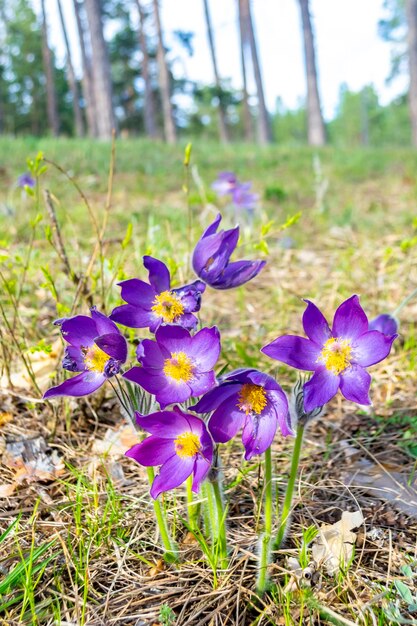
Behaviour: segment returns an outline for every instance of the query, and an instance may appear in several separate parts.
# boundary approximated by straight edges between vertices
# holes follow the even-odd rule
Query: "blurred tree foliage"
[[[42,57],[41,23],[28,0],[0,0],[0,133],[44,135],[48,133],[46,112],[46,88]],[[243,140],[244,136],[241,93],[227,80],[221,81],[220,88],[212,84],[195,83],[187,79],[188,56],[192,53],[193,33],[183,31],[171,33],[172,50],[168,50],[167,58],[171,66],[172,96],[177,128],[184,135],[216,140],[218,136],[218,104],[223,104],[231,137],[234,141]],[[104,29],[107,34],[111,64],[115,109],[121,131],[133,135],[144,134],[144,84],[142,73],[142,55],[139,42],[137,11],[133,10],[132,0],[103,0]],[[370,84],[356,93],[342,84],[337,109],[332,120],[327,125],[330,144],[341,146],[368,145],[372,146],[407,145],[410,140],[410,125],[405,95],[384,106],[380,102],[375,88]],[[380,36],[394,44],[392,76],[406,70],[406,30],[404,0],[384,0],[385,17],[379,23]],[[279,98],[270,119],[275,141],[280,144],[299,145],[306,143],[306,122],[305,105],[302,101],[293,109],[287,109]],[[58,66],[54,59],[59,112],[62,132],[69,135],[74,134],[71,96],[63,67]],[[162,113],[157,81],[156,34],[152,16],[147,9],[143,26],[146,32],[157,124],[162,128]],[[182,78],[173,79],[182,73]]]

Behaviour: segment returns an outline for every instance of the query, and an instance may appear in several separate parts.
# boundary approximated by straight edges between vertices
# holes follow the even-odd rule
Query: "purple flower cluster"
[[[378,330],[370,330],[367,316],[360,305],[358,296],[354,295],[339,306],[335,313],[331,329],[318,308],[311,302],[307,301],[307,307],[303,316],[303,327],[308,338],[289,335],[282,336],[262,348],[262,352],[275,359],[298,369],[314,372],[313,377],[304,385],[304,407],[306,412],[310,412],[326,403],[335,396],[339,388],[345,399],[366,405],[370,404],[369,393],[371,378],[366,368],[383,360],[389,353],[393,342],[397,335],[386,335]]]
[[[252,182],[247,182],[243,183],[238,180],[236,175],[232,172],[225,171],[219,173],[218,178],[212,183],[212,188],[220,197],[229,196],[230,197],[235,208],[250,212],[254,211],[259,198],[258,194],[251,192]]]
[[[43,397],[87,395],[97,390],[106,380],[121,374],[124,380],[139,386],[159,403],[160,410],[144,416],[136,412],[137,424],[151,435],[125,453],[142,465],[161,467],[150,490],[153,498],[182,484],[189,476],[193,477],[192,487],[195,492],[210,470],[215,444],[229,442],[240,430],[247,460],[266,451],[271,445],[278,428],[283,436],[294,435],[286,396],[279,384],[270,376],[252,368],[238,369],[217,379],[214,371],[221,351],[220,334],[217,327],[196,329],[198,320],[195,314],[200,310],[201,298],[207,284],[216,289],[226,289],[242,285],[257,275],[264,265],[264,261],[229,261],[239,240],[239,227],[217,232],[222,218],[220,214],[203,233],[194,250],[192,263],[199,280],[181,287],[172,288],[169,270],[161,261],[150,256],[142,258],[149,282],[134,278],[121,282],[121,295],[125,303],[115,308],[109,318],[92,307],[90,317],[82,315],[57,321],[66,344],[63,367],[76,375],[47,391]],[[290,335],[282,336],[261,349],[265,354],[296,368],[313,372],[313,376],[304,386],[304,410],[308,413],[328,402],[340,390],[346,399],[369,405],[369,389],[371,378],[365,369],[387,357],[396,336],[396,319],[384,314],[369,323],[357,296],[352,296],[337,308],[331,328],[317,307],[309,300],[303,316],[303,325],[307,338]],[[149,328],[155,338],[140,340],[136,352],[138,364],[122,372],[128,353],[127,342],[115,322],[131,328]],[[237,185],[232,173],[224,173],[223,184]],[[200,398],[193,406],[188,406],[191,398]],[[126,392],[125,409],[131,400]],[[182,403],[187,403],[186,412],[179,407]],[[117,379],[123,396],[121,381]]]

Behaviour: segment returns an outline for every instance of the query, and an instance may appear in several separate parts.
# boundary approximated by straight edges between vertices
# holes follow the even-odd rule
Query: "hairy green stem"
[[[414,289],[411,294],[408,295],[392,313],[391,315],[394,317],[407,305],[410,300],[414,298],[417,294],[417,289]]]
[[[288,481],[283,505],[280,518],[278,533],[274,542],[273,547],[275,549],[279,549],[285,536],[286,531],[290,518],[290,514],[292,503],[295,482],[297,475],[301,451],[303,436],[305,425],[303,424],[298,424],[296,437],[293,451],[289,478]]]
[[[193,480],[193,476],[191,474],[186,482],[187,501],[188,519],[189,525],[192,531],[194,531],[198,529],[199,506],[194,503],[194,499],[192,489]]]
[[[153,506],[162,542],[165,549],[168,560],[173,561],[177,561],[178,558],[177,549],[170,535],[168,528],[164,511],[159,500],[155,499],[153,502]],[[147,470],[149,484],[152,484],[155,474],[153,467],[148,467]]]
[[[213,490],[217,514],[217,542],[220,559],[220,567],[224,570],[228,568],[227,547],[226,532],[226,512],[223,501],[218,478],[210,483]]]
[[[270,447],[264,452],[264,531],[261,540],[260,549],[261,547],[260,561],[258,574],[257,589],[260,594],[264,593],[268,584],[268,567],[270,560],[270,553],[272,526],[273,503],[272,482],[272,455]]]

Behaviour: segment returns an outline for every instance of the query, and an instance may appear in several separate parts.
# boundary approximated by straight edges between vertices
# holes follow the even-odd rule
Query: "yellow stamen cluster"
[[[195,434],[189,431],[188,431],[178,436],[174,441],[174,443],[176,454],[182,458],[187,457],[193,457],[200,451],[201,447],[201,443],[199,437]]]
[[[191,359],[183,352],[175,352],[171,354],[171,358],[165,360],[163,368],[164,374],[178,381],[187,382],[193,378],[193,365]]]
[[[265,389],[261,386],[253,384],[244,384],[241,389],[238,396],[238,408],[242,410],[247,414],[251,413],[260,414],[267,404],[267,401]]]
[[[184,310],[184,306],[176,295],[170,291],[164,291],[156,296],[153,302],[152,310],[158,317],[162,317],[163,321],[167,323],[173,323],[177,317],[183,314]]]
[[[107,354],[96,345],[93,346],[93,347],[85,349],[85,353],[84,360],[85,365],[88,370],[99,373],[103,373],[106,365],[110,358],[108,354]]]
[[[325,365],[326,369],[337,375],[344,371],[348,367],[350,366],[352,349],[349,340],[336,338],[331,338],[326,341],[321,352],[317,362]]]

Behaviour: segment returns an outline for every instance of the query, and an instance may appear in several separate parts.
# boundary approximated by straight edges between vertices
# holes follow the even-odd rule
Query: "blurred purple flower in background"
[[[127,343],[114,322],[94,308],[91,308],[91,317],[80,315],[67,319],[59,320],[63,338],[69,344],[66,348],[62,365],[68,371],[81,373],[46,391],[43,398],[48,398],[56,396],[73,396],[77,397],[87,395],[93,392],[103,385],[106,380],[119,373],[121,366],[127,359]]]
[[[249,461],[255,454],[261,454],[270,447],[279,424],[283,436],[293,435],[290,421],[287,398],[279,384],[270,376],[253,369],[241,369],[233,372],[221,379],[221,384],[209,392],[191,409],[199,413],[207,413],[214,410],[208,424],[209,430],[215,442],[225,443],[234,437],[239,430],[243,427],[242,441],[246,450],[245,459]]]
[[[21,175],[18,178],[17,182],[17,186],[23,188],[26,186],[31,188],[35,188],[36,183],[34,179],[31,175],[30,173],[26,172]]]
[[[145,339],[140,343],[137,349],[137,357],[142,367],[133,367],[124,374],[124,378],[138,384],[156,397],[162,409],[171,404],[184,402],[191,397],[197,397],[209,391],[217,383],[213,370],[220,353],[220,333],[216,327],[202,329],[193,336],[184,328],[168,325],[159,327],[155,334],[156,341]]]
[[[250,191],[252,184],[251,182],[238,184],[235,188],[232,193],[232,197],[233,203],[236,209],[245,210],[249,212],[253,212],[259,199],[259,195]]]
[[[303,326],[308,339],[297,336],[285,335],[277,338],[261,350],[269,356],[301,370],[313,371],[314,375],[304,386],[304,406],[306,413],[324,405],[340,390],[346,399],[361,404],[372,404],[368,396],[371,378],[365,368],[381,361],[389,354],[393,342],[397,335],[387,336],[377,330],[369,330],[368,318],[360,305],[358,296],[354,295],[339,306],[335,313],[331,330],[323,315],[315,305],[307,300],[307,307],[303,316]]]
[[[232,172],[225,171],[219,173],[218,178],[211,185],[213,190],[220,196],[225,196],[229,194],[232,194],[238,182],[236,175]]]
[[[195,247],[192,260],[194,270],[199,277],[212,288],[219,289],[227,289],[239,286],[247,282],[256,276],[265,265],[265,261],[245,261],[228,262],[237,245],[239,237],[239,227],[224,231],[216,232],[222,218],[219,213],[215,220],[203,233]]]
[[[221,172],[216,180],[212,185],[213,190],[221,197],[229,195],[235,208],[248,211],[249,213],[253,212],[259,199],[259,195],[250,191],[252,184],[251,182],[240,182],[233,172]]]
[[[163,262],[150,256],[143,256],[144,267],[148,270],[149,284],[136,278],[127,280],[120,283],[121,289],[121,297],[128,303],[117,307],[112,311],[110,318],[116,322],[128,327],[139,328],[148,327],[153,333],[162,323],[175,324],[192,329],[197,326],[198,320],[193,313],[200,310],[201,302],[201,296],[205,289],[205,284],[198,280],[188,285],[173,289],[169,286],[171,281],[169,270]]]
[[[149,494],[155,499],[163,492],[170,490],[181,485],[193,473],[192,491],[197,492],[201,483],[209,471],[212,463],[213,453],[213,442],[203,421],[199,418],[181,411],[178,407],[174,407],[172,411],[163,411],[144,416],[136,413],[137,423],[152,435],[130,449],[124,454],[145,466],[161,466],[159,473],[155,478]]]

